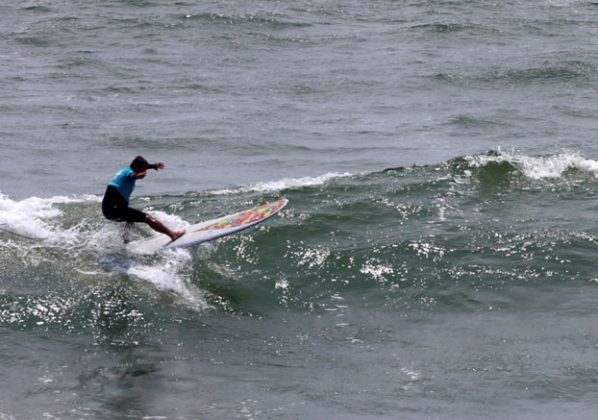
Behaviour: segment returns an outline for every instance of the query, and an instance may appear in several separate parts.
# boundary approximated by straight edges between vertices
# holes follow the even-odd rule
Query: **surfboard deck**
[[[268,219],[273,216],[285,207],[288,202],[287,198],[265,204],[246,210],[189,226],[185,230],[185,234],[176,240],[172,242],[169,237],[163,234],[157,234],[149,238],[131,242],[127,245],[127,249],[140,254],[152,254],[164,249],[183,247],[188,247],[236,233],[256,225]]]

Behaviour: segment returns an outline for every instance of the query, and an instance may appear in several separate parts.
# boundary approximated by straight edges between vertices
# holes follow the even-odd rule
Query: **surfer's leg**
[[[133,228],[133,222],[126,222],[124,226],[123,236],[123,240],[125,244],[129,243],[131,240],[131,231]]]
[[[102,201],[102,212],[105,217],[110,220],[122,220],[122,215],[123,209],[126,209],[127,205],[126,200],[125,202],[117,191],[112,187],[108,187]]]
[[[161,233],[168,235],[171,239],[173,241],[177,239],[184,234],[184,231],[173,231],[151,216],[146,214],[144,221],[153,229]]]

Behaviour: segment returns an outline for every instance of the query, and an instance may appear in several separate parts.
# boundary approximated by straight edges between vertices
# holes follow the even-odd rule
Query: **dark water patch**
[[[222,89],[213,89],[207,84],[199,83],[190,81],[188,82],[182,82],[174,89],[179,89],[183,91],[198,92],[217,94],[223,94],[225,91]]]
[[[541,67],[522,69],[515,69],[490,73],[489,75],[480,77],[480,81],[487,82],[496,82],[507,81],[518,84],[542,83],[554,83],[576,81],[589,81],[594,79],[597,74],[597,67],[583,62],[575,61],[556,65],[548,63]]]
[[[156,6],[159,4],[157,3],[146,0],[119,0],[119,2],[125,5],[141,8]]]
[[[37,36],[17,36],[13,38],[16,42],[25,46],[29,46],[41,48],[47,48],[53,45],[53,41],[49,37]]]
[[[25,6],[24,5],[23,10],[30,12],[41,13],[49,13],[53,11],[50,7],[42,5],[32,5],[30,6]]]
[[[595,115],[593,111],[588,109],[576,107],[564,104],[558,106],[559,111],[563,113],[564,115],[576,118],[583,119],[593,119]]]
[[[473,128],[479,128],[490,127],[498,125],[496,121],[485,119],[475,117],[470,115],[461,114],[451,119],[450,123],[459,127],[466,128],[466,129]]]
[[[495,33],[500,31],[493,28],[488,27],[484,25],[472,23],[433,23],[429,24],[422,24],[409,27],[411,30],[420,31],[422,30],[428,32],[439,34],[457,34],[465,31],[473,33]]]
[[[198,14],[191,14],[181,15],[178,19],[190,22],[196,21],[205,23],[222,24],[243,27],[243,26],[254,27],[266,27],[270,29],[277,29],[279,30],[291,28],[299,28],[310,27],[312,24],[301,22],[286,21],[282,15],[262,15],[250,13],[246,14],[232,15],[217,13],[200,13]]]
[[[141,91],[145,90],[144,86],[139,86],[134,88],[130,86],[106,86],[102,91],[107,94],[116,94],[131,95],[141,93]]]
[[[557,64],[547,62],[543,66],[520,69],[499,69],[476,75],[474,74],[461,72],[458,70],[451,72],[442,72],[434,74],[428,77],[435,81],[452,85],[464,86],[479,85],[489,85],[528,86],[551,84],[589,83],[595,81],[598,75],[598,68],[594,65],[581,61],[570,61]]]

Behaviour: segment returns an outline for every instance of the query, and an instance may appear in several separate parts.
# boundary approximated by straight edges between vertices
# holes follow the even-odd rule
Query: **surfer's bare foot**
[[[179,238],[185,234],[185,231],[178,231],[176,232],[172,232],[174,233],[170,236],[172,241],[174,241]]]

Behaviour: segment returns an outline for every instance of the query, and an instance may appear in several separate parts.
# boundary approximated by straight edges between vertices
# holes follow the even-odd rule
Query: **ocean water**
[[[595,2],[577,0],[483,1],[213,1],[117,0],[27,1],[0,3],[0,150],[0,419],[564,419],[593,419],[598,408],[598,271],[598,144],[598,8]],[[106,181],[138,153],[167,166],[139,181],[132,202],[175,229],[286,196],[290,203],[277,217],[249,231],[195,247],[142,256],[126,251],[122,225],[102,219],[100,204]],[[142,225],[131,231],[135,240],[152,234]]]

